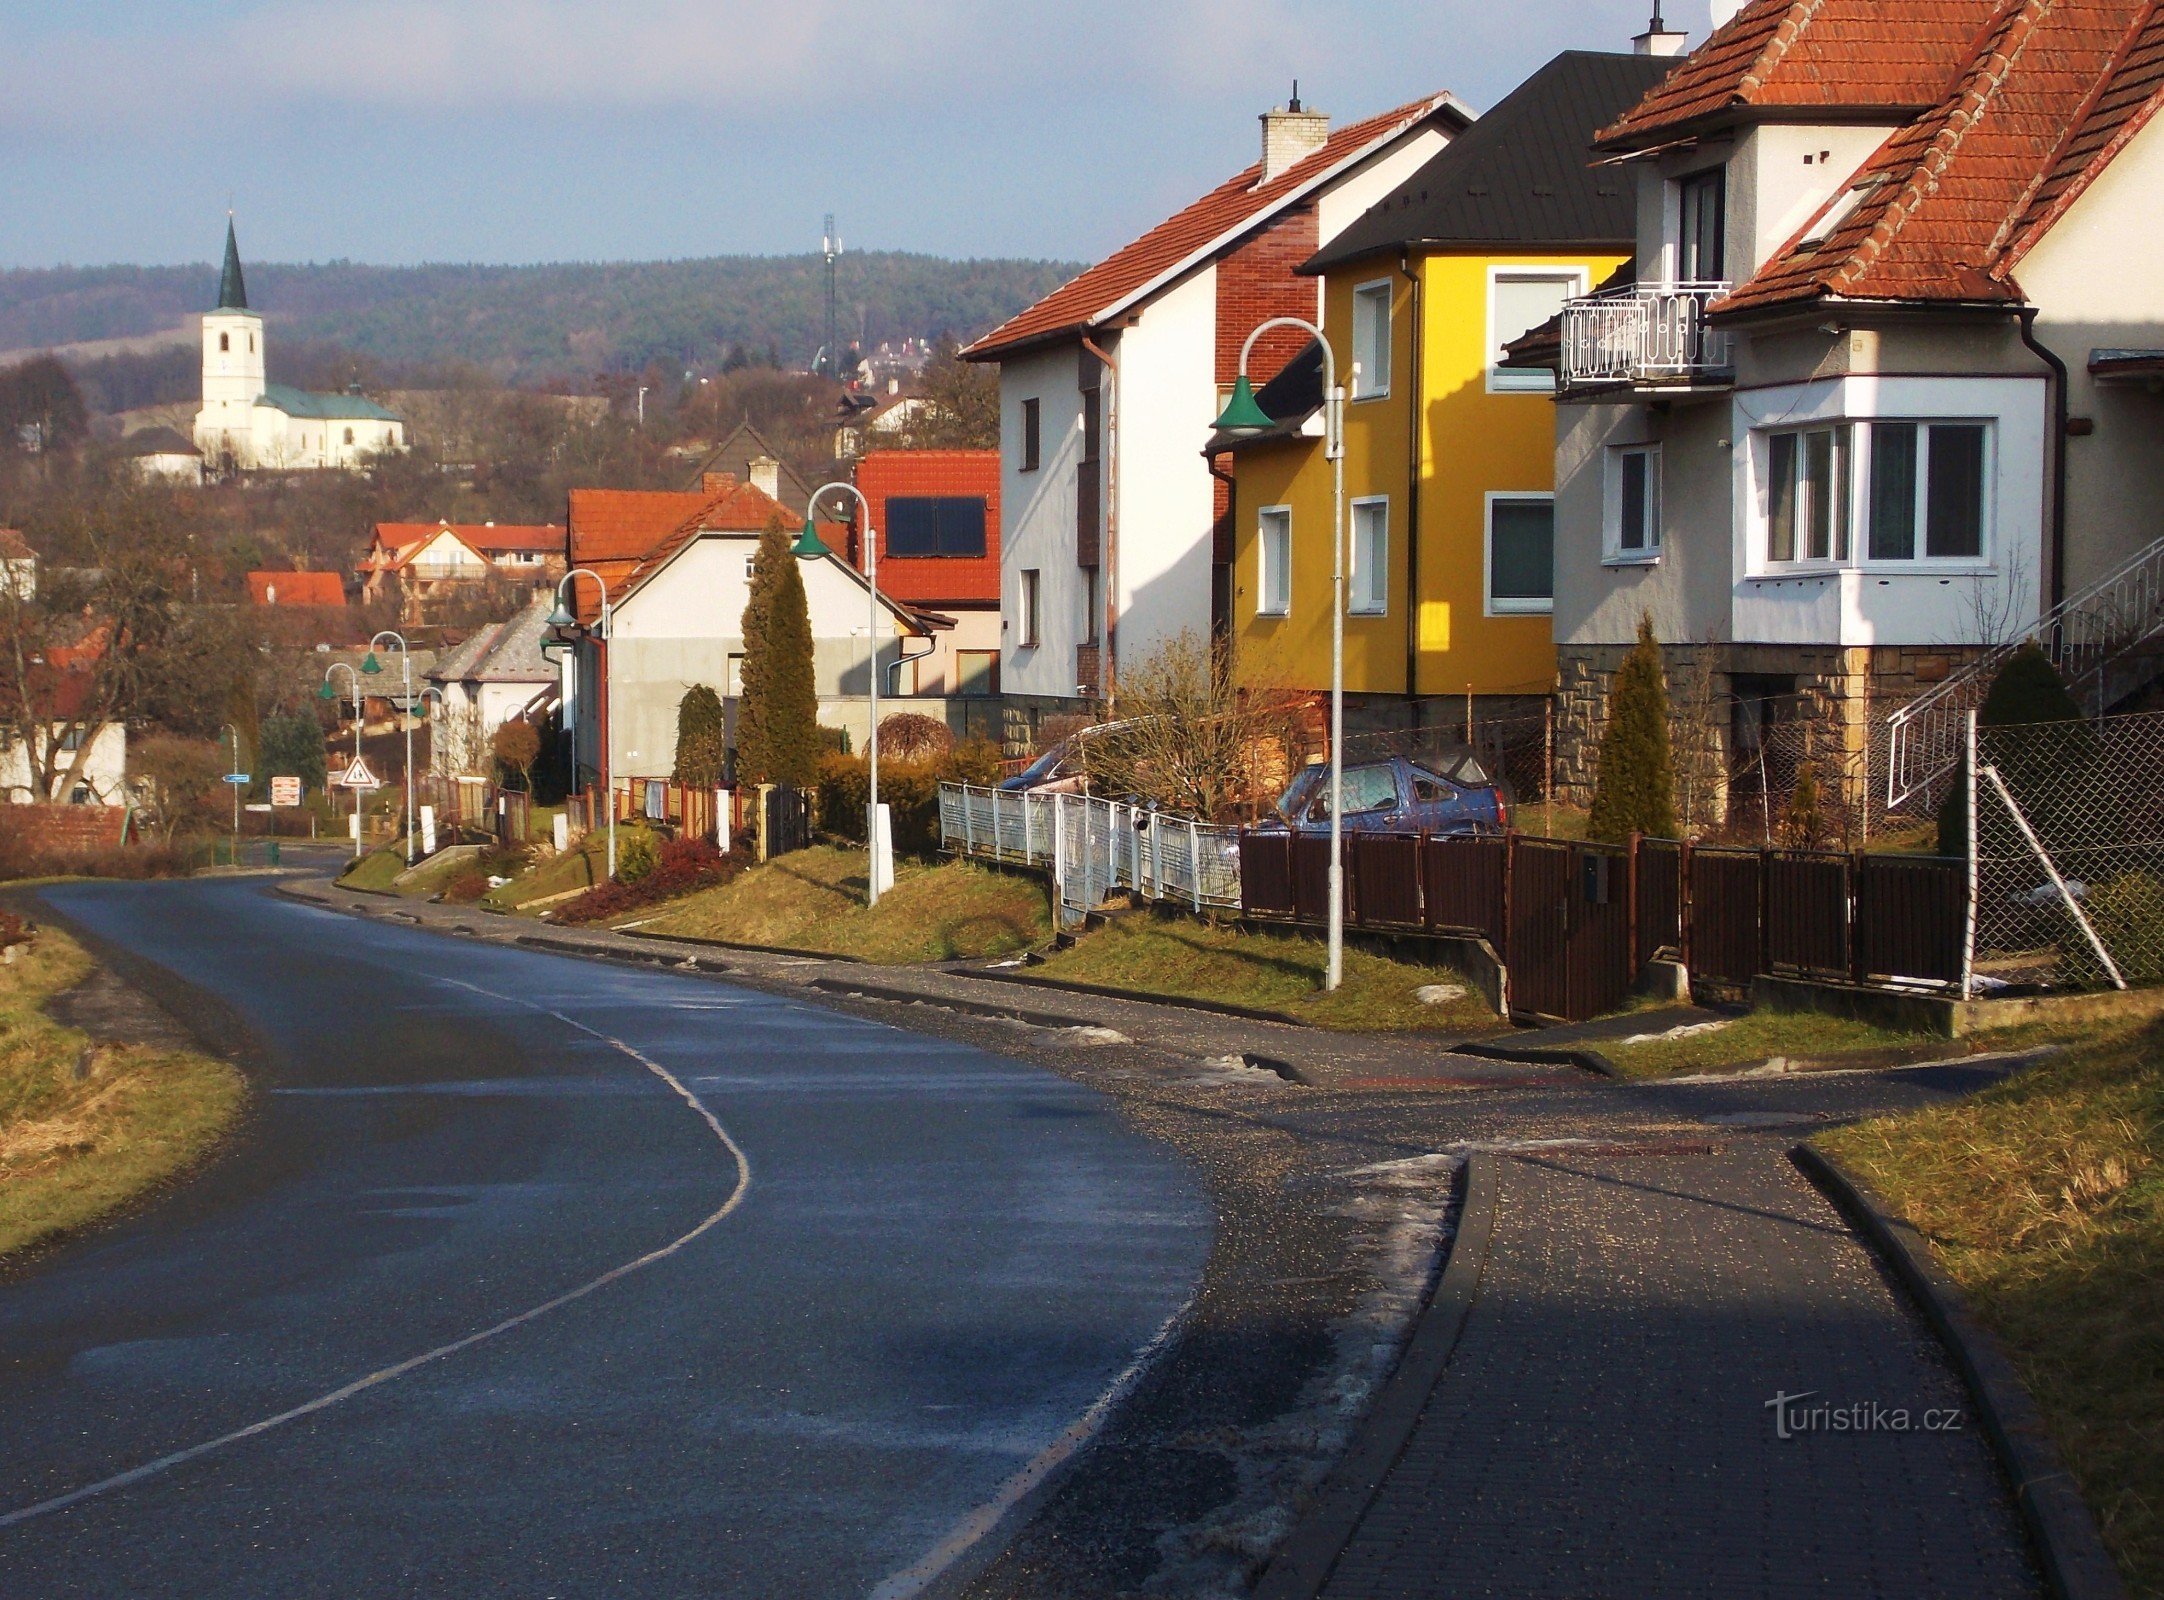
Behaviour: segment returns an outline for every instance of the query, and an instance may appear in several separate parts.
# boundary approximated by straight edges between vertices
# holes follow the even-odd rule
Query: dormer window
[[[1687,177],[1678,184],[1679,220],[1677,259],[1678,282],[1684,283],[1718,283],[1727,281],[1725,245],[1725,168],[1716,168]]]

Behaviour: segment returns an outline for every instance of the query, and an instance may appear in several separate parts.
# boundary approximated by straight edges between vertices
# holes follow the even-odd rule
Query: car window
[[[1372,812],[1384,812],[1394,809],[1399,802],[1394,770],[1386,765],[1345,770],[1343,780],[1346,814],[1352,816]],[[1325,780],[1309,814],[1312,820],[1328,820],[1330,815],[1328,786]]]
[[[1422,804],[1439,804],[1448,802],[1456,798],[1455,792],[1439,779],[1416,770],[1413,777],[1413,790],[1415,801]]]
[[[1280,816],[1289,822],[1296,818],[1312,792],[1322,769],[1310,767],[1303,770],[1291,783],[1277,801],[1275,808]]]

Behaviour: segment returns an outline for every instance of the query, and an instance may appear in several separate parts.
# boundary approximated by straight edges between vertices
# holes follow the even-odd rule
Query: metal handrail
[[[1564,387],[1649,381],[1724,374],[1733,369],[1733,338],[1724,330],[1707,326],[1706,309],[1732,287],[1727,282],[1681,282],[1669,284],[1634,284],[1569,301],[1564,309],[1562,379]]]
[[[1888,718],[1888,806],[1897,807],[1928,788],[1961,761],[1966,713],[1981,704],[1998,672],[2022,647],[2035,642],[2068,680],[2068,687],[2087,715],[2100,715],[2109,709],[2108,672],[2133,649],[2164,631],[2164,539],[2159,539],[2046,614],[2022,637],[1989,649]]]

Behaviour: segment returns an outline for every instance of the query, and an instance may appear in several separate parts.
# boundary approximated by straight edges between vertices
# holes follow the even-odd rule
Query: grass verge
[[[1327,949],[1322,941],[1299,936],[1254,932],[1200,922],[1136,915],[1118,920],[1085,937],[1035,970],[1040,976],[1281,1012],[1317,1026],[1350,1031],[1438,1030],[1463,1034],[1494,1032],[1501,1024],[1464,975],[1452,968],[1393,960],[1347,945],[1343,984],[1334,994],[1323,990]],[[1416,990],[1439,984],[1461,989],[1462,998],[1434,1006],[1419,1001]]]
[[[395,847],[387,847],[370,852],[347,868],[337,881],[341,886],[356,890],[387,892],[392,890],[396,878],[406,870],[402,851]]]
[[[1649,1078],[1718,1071],[1783,1057],[1797,1061],[1821,1061],[1845,1056],[1927,1050],[1936,1044],[1944,1055],[1959,1053],[1959,1043],[1920,1034],[1890,1030],[1860,1021],[1816,1014],[1759,1011],[1675,1034],[1596,1043],[1591,1045],[1628,1076]]]
[[[2164,1299],[2164,1023],[2100,1037],[1957,1106],[1857,1125],[1821,1137],[1820,1144],[1918,1229],[2015,1361],[2136,1594],[2164,1595]]]
[[[0,972],[0,1202],[0,1258],[110,1213],[201,1159],[236,1117],[245,1099],[245,1080],[230,1064],[195,1054],[129,1046],[94,1046],[86,1035],[55,1022],[41,1010],[45,1002],[88,976],[94,965],[77,943],[47,927]]]
[[[512,911],[544,901],[554,901],[590,890],[607,879],[607,846],[605,829],[588,834],[577,846],[544,862],[485,895],[481,904],[496,910]]]
[[[844,955],[891,965],[1013,954],[1046,942],[1052,934],[1046,893],[1041,884],[960,861],[935,865],[898,863],[895,884],[874,911],[863,904],[868,871],[865,851],[823,847],[797,852],[749,871],[725,886],[701,892],[632,919],[641,932],[685,935]]]

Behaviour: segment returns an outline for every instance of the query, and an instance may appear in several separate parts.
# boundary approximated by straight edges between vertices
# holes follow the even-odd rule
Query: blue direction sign
[[[232,773],[224,776],[223,782],[229,785],[240,786],[246,786],[252,782],[252,776],[247,773]]]

